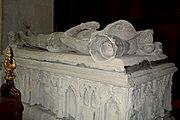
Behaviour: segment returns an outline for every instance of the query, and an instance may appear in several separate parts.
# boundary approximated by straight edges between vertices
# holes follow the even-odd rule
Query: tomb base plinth
[[[172,109],[171,104],[171,90],[173,73],[176,71],[175,65],[171,63],[167,63],[164,59],[157,59],[151,56],[124,56],[120,58],[116,58],[107,63],[94,62],[90,56],[71,54],[52,53],[45,51],[29,49],[20,49],[17,48],[14,50],[15,54],[15,58],[17,62],[17,69],[16,85],[20,90],[22,94],[22,100],[25,106],[24,119],[43,120],[73,119],[78,120],[156,120],[167,120],[171,119],[169,113]]]

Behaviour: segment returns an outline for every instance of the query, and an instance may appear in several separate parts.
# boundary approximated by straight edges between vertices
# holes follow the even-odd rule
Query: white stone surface
[[[42,107],[36,106],[31,106],[27,104],[24,103],[23,105],[24,105],[23,120],[56,120],[56,116],[52,113],[49,111],[45,109],[42,109]]]
[[[32,60],[48,62],[53,62],[65,64],[69,65],[85,67],[94,69],[98,69],[110,71],[122,72],[125,70],[124,67],[125,66],[131,66],[139,63],[145,60],[150,61],[154,61],[164,59],[168,57],[159,58],[159,57],[149,55],[145,56],[131,55],[133,56],[124,56],[119,59],[120,58],[116,58],[111,61],[105,62],[94,62],[92,58],[90,56],[73,54],[74,53],[52,53],[47,51],[35,49],[25,48],[24,49],[14,48],[15,53],[14,53],[17,58],[32,59]]]
[[[135,71],[131,74],[127,74],[124,69],[124,66],[137,64],[141,62],[145,59],[152,60],[151,56],[147,57],[127,57],[117,58],[112,61],[107,63],[100,64],[93,62],[90,56],[67,54],[50,53],[46,51],[35,51],[28,49],[20,49],[16,48],[15,53],[15,57],[17,64],[16,75],[17,75],[15,84],[20,90],[22,94],[22,99],[25,104],[29,104],[25,108],[24,117],[34,120],[48,120],[61,119],[64,117],[72,117],[76,120],[155,120],[156,118],[165,116],[164,109],[171,111],[171,93],[172,77],[176,69],[173,63],[160,64],[162,65],[152,67],[151,69]]]

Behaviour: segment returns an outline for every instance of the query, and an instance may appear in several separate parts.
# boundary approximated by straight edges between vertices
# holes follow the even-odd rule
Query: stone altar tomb
[[[121,20],[114,23],[110,24],[103,30],[97,30],[99,24],[95,22],[81,24],[70,29],[65,32],[54,34],[33,36],[35,35],[28,35],[20,32],[21,39],[15,39],[16,34],[10,33],[11,43],[10,43],[14,48],[15,58],[17,62],[16,76],[16,85],[20,90],[22,94],[22,100],[25,106],[24,119],[31,120],[100,120],[154,120],[171,119],[169,113],[172,109],[171,104],[171,94],[172,78],[175,71],[177,70],[174,64],[166,62],[167,56],[163,54],[161,42],[153,42],[153,31],[151,30],[136,31],[132,25],[126,21]]]

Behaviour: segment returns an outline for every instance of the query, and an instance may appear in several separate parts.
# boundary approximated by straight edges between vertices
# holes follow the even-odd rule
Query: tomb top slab
[[[90,68],[94,69],[98,69],[108,71],[123,72],[127,70],[129,72],[132,70],[130,69],[134,69],[138,70],[138,68],[139,64],[140,64],[146,68],[147,67],[148,69],[148,64],[147,66],[144,64],[148,63],[150,66],[152,62],[165,60],[167,57],[160,58],[155,56],[140,56],[136,55],[126,56],[121,56],[120,58],[116,58],[110,61],[106,62],[94,62],[91,56],[85,55],[79,55],[75,53],[54,53],[43,50],[30,48],[16,48],[14,49],[15,57],[19,57],[25,59],[30,59],[39,61],[43,61],[59,63],[75,66],[82,67]],[[143,67],[139,68],[139,69],[143,69]],[[133,66],[134,66],[133,68],[129,68]],[[144,62],[145,61],[147,62]]]

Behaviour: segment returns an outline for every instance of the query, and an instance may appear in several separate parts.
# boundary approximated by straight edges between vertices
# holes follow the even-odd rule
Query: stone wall
[[[4,0],[3,3],[3,42],[2,40],[3,45],[3,49],[5,48],[8,43],[7,37],[7,33],[10,31],[14,31],[15,32],[25,29],[24,25],[26,25],[30,26],[30,28],[35,34],[44,33],[51,33],[53,30],[53,2],[54,4],[53,0]]]

